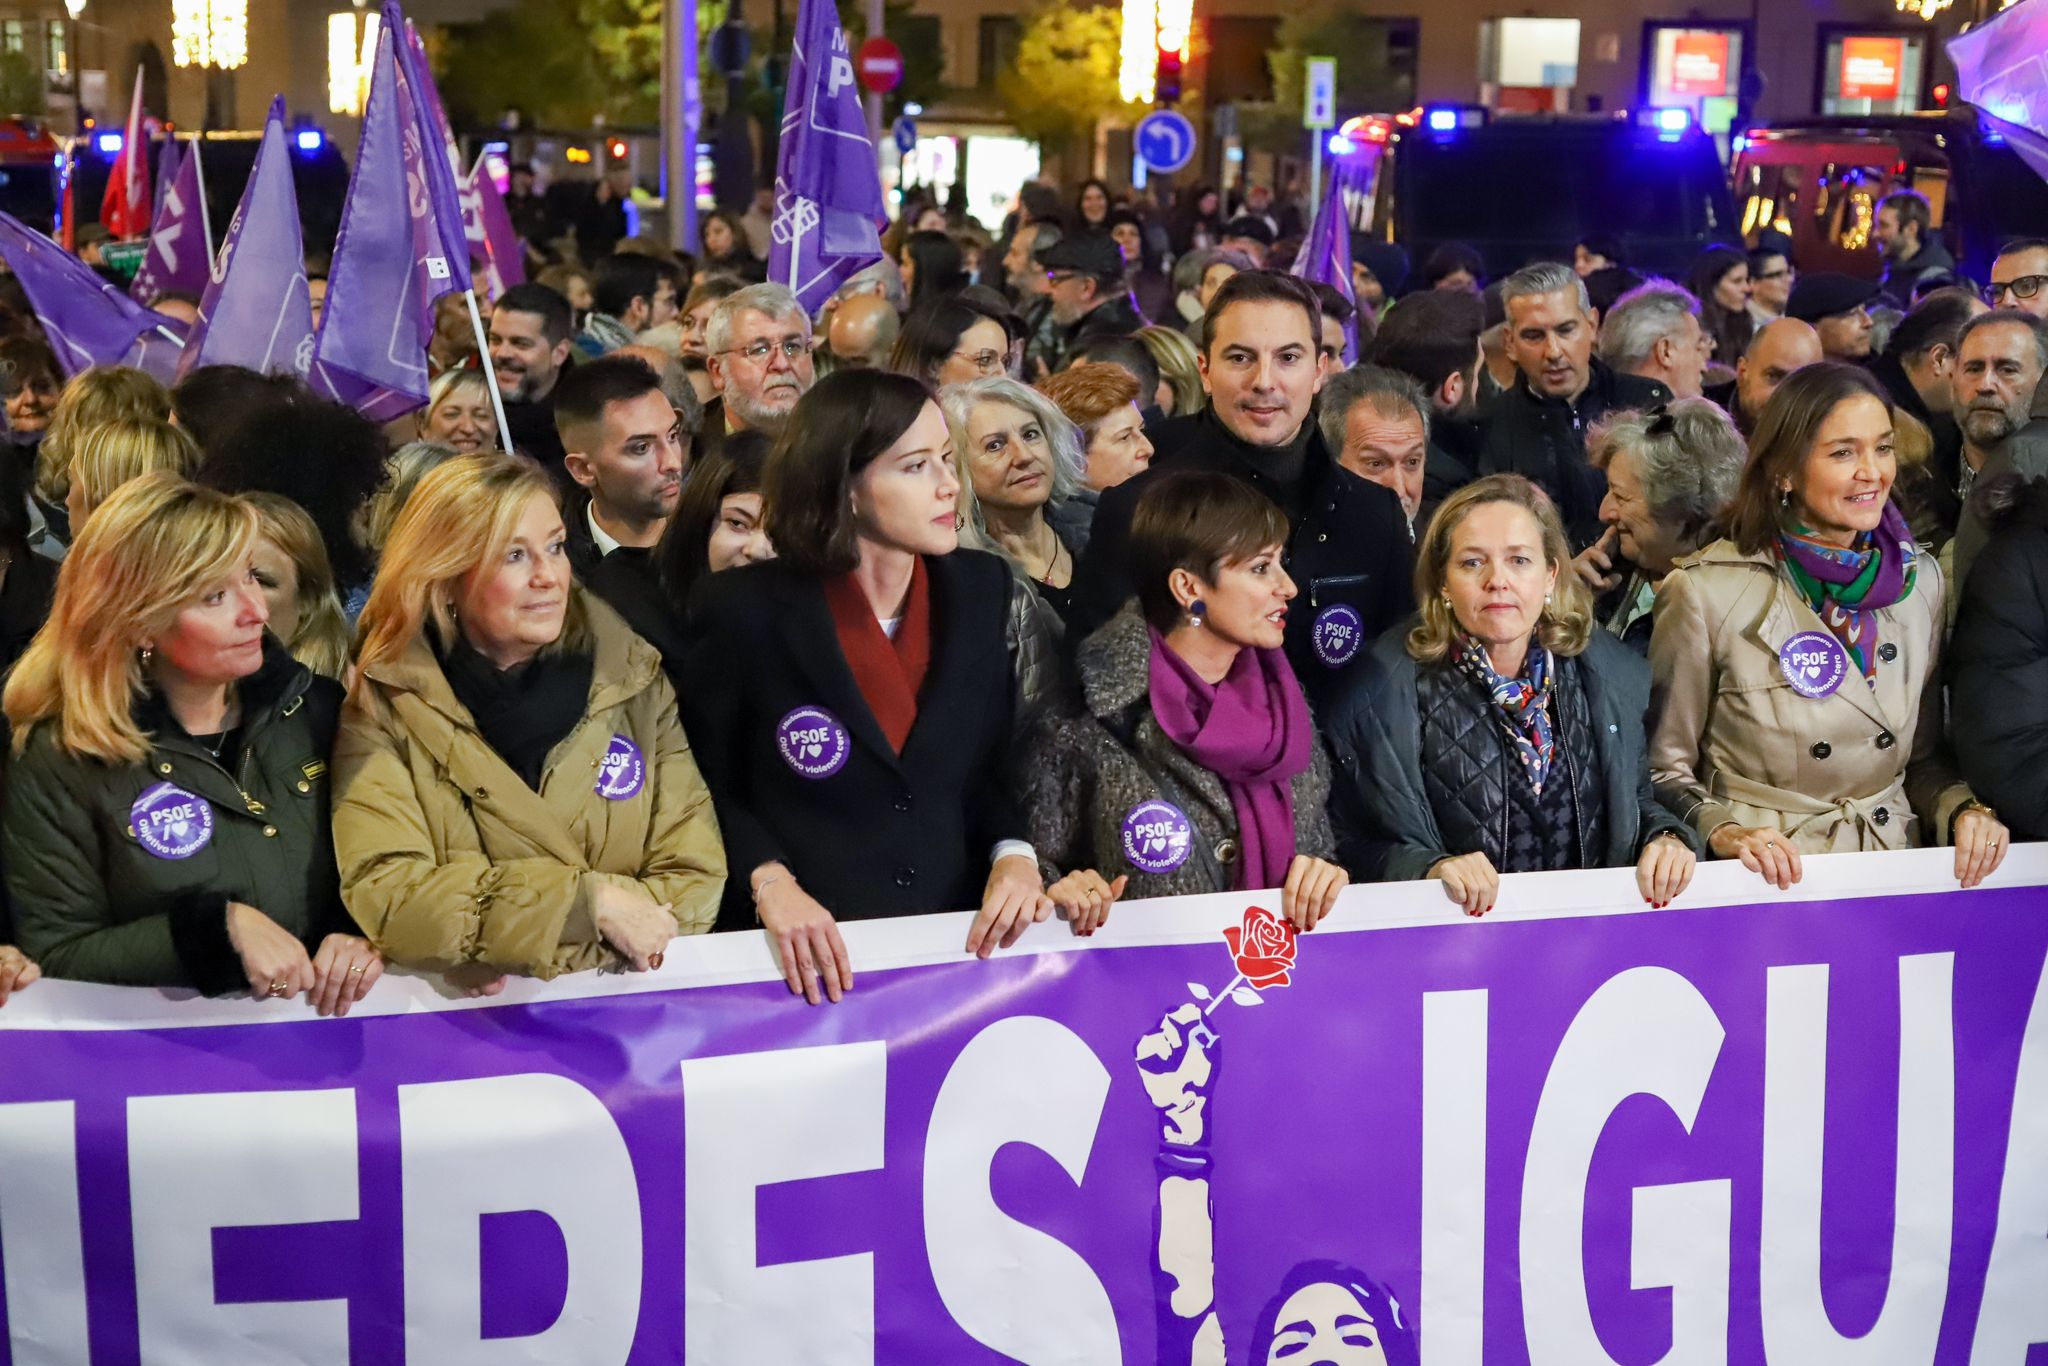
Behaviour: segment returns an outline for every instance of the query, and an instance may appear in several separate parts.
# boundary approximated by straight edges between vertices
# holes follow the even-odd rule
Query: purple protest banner
[[[444,294],[469,287],[467,249],[454,258],[446,254],[432,195],[413,193],[427,184],[427,163],[442,154],[395,57],[403,31],[386,22],[378,26],[377,45],[356,159],[330,269],[330,291],[315,344],[310,380],[315,389],[384,423],[427,402],[430,380],[428,348],[435,330],[435,302]]]
[[[2000,133],[2036,174],[2048,180],[2048,9],[2037,3],[2009,6],[1946,42],[1946,50],[1958,73],[1958,95],[1990,116],[1991,129]]]
[[[141,306],[53,240],[0,211],[0,256],[20,282],[67,377],[96,364],[125,364],[140,368],[168,383],[176,370],[183,344],[171,321]]]
[[[0,1009],[0,1263],[13,1364],[81,1361],[972,1363],[1558,1363],[2038,1363],[2048,1318],[2048,846],[2024,846],[1983,890],[1954,891],[1952,850],[1812,858],[1788,895],[1730,863],[1707,866],[1671,910],[1645,910],[1630,871],[1510,877],[1485,921],[1465,921],[1432,883],[1352,888],[1325,924],[1297,939],[1257,893],[1124,905],[1086,942],[1051,921],[987,963],[963,955],[968,915],[845,925],[859,981],[841,1006],[806,1008],[779,983],[758,933],[675,941],[659,973],[517,982],[493,1000],[446,1000],[428,981],[393,974],[348,1019],[317,1021],[297,1002],[176,1002],[154,992],[40,982]]]
[[[202,184],[202,162],[198,139],[183,157],[176,155],[177,140],[166,139],[163,158],[177,162],[156,213],[145,258],[130,286],[130,297],[143,304],[166,291],[182,291],[202,296],[210,283],[213,253]]]
[[[1323,200],[1316,208],[1309,231],[1293,264],[1291,273],[1312,283],[1329,284],[1356,307],[1350,248],[1351,217],[1350,202],[1359,196],[1367,174],[1362,163],[1339,158],[1333,165]],[[1357,363],[1359,352],[1356,317],[1345,324],[1346,339],[1343,360],[1347,366]]]
[[[776,213],[772,221],[768,281],[789,287],[809,313],[815,314],[847,279],[882,257],[877,225],[887,221],[872,145],[869,140],[847,41],[832,0],[802,0],[789,70],[776,171]]]
[[[313,325],[296,195],[284,130],[284,101],[281,95],[274,99],[248,182],[217,257],[180,365],[180,375],[207,364],[234,364],[264,373],[288,371],[305,376],[312,360]]]

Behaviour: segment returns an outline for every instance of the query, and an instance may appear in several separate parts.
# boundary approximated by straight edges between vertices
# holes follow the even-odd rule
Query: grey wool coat
[[[1107,879],[1129,874],[1125,899],[1223,892],[1235,886],[1239,845],[1238,822],[1224,781],[1189,758],[1164,734],[1150,705],[1148,677],[1150,642],[1144,621],[1132,602],[1080,645],[1075,656],[1080,695],[1033,726],[1024,743],[1020,799],[1030,836],[1048,883],[1069,872],[1090,867]],[[1170,803],[1186,816],[1193,833],[1187,858],[1168,872],[1149,872],[1133,863],[1126,850],[1125,823],[1136,808],[1150,800]],[[1292,780],[1295,853],[1334,861],[1335,841],[1327,811],[1332,771],[1320,737],[1315,739],[1311,766]]]

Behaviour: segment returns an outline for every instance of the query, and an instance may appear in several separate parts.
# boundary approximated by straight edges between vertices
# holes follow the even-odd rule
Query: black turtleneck
[[[1305,498],[1305,487],[1309,478],[1308,448],[1315,432],[1313,419],[1305,419],[1290,439],[1281,445],[1256,444],[1243,439],[1218,417],[1213,406],[1204,411],[1203,419],[1210,439],[1247,467],[1255,484],[1285,511],[1291,524],[1298,520]]]

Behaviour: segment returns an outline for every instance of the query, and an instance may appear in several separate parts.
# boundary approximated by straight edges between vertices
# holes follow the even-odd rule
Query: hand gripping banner
[[[1492,916],[1463,920],[1432,883],[1353,888],[1323,926],[1296,937],[1266,894],[1126,905],[1085,942],[1050,922],[987,963],[963,956],[966,915],[847,926],[858,984],[842,1006],[806,1008],[775,979],[759,934],[676,942],[660,973],[520,983],[491,1001],[448,1001],[430,981],[393,975],[348,1019],[318,1021],[296,1003],[173,1001],[158,993],[40,982],[0,1009],[0,1269],[12,1366],[65,1362],[695,1363],[1374,1364],[1855,1363],[2038,1366],[2048,1328],[2048,846],[2021,848],[1985,890],[1956,892],[1948,850],[1808,859],[1805,884],[1781,896],[1735,865],[1710,865],[1671,910],[1645,911],[1629,871],[1508,879]]]

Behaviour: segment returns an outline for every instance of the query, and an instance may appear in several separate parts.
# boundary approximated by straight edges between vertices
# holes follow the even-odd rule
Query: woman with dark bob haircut
[[[1007,374],[1014,340],[1014,318],[983,299],[977,289],[923,302],[909,312],[888,361],[887,368],[939,388]]]
[[[968,283],[963,254],[958,244],[944,231],[914,231],[906,238],[899,254],[898,265],[905,296],[912,308],[931,300],[958,293]]]
[[[1053,909],[1007,786],[1016,696],[1005,636],[1011,570],[996,556],[959,549],[958,485],[945,421],[927,386],[907,376],[857,369],[828,375],[801,399],[763,474],[766,530],[780,557],[709,576],[695,588],[690,612],[694,635],[682,669],[685,720],[720,815],[731,872],[720,928],[764,927],[792,993],[839,1000],[853,973],[835,918],[874,918],[979,907],[966,948],[985,957]]]
[[[1182,472],[1165,474],[1148,488],[1133,512],[1127,555],[1138,595],[1076,651],[1081,703],[1037,731],[1021,766],[1032,838],[1054,883],[1048,892],[1079,934],[1093,933],[1123,892],[1145,897],[1281,888],[1283,913],[1300,931],[1314,928],[1346,885],[1326,811],[1331,776],[1299,684],[1282,650],[1286,616],[1298,590],[1280,563],[1289,531],[1285,514],[1260,492],[1232,474]]]
[[[1417,548],[1415,582],[1419,613],[1412,630],[1384,635],[1331,714],[1328,732],[1339,772],[1332,813],[1346,864],[1361,880],[1437,879],[1468,915],[1484,915],[1498,900],[1501,873],[1635,866],[1640,895],[1654,905],[1665,905],[1689,885],[1696,861],[1690,835],[1653,797],[1645,748],[1651,677],[1646,664],[1613,636],[1596,628],[1588,591],[1569,567],[1570,551],[1556,506],[1521,475],[1494,475],[1465,486],[1440,505]]]
[[[1862,368],[1824,361],[1797,370],[1775,391],[1759,418],[1749,460],[1724,519],[1726,535],[1670,571],[1660,592],[1649,656],[1663,704],[1650,752],[1658,792],[1719,858],[1734,858],[1782,889],[1801,879],[1801,855],[1953,844],[1958,881],[1972,887],[1997,868],[2011,842],[2007,829],[1962,781],[1943,742],[1943,576],[1935,557],[1921,554],[1892,494],[1898,471],[1892,403],[1882,386]]]

